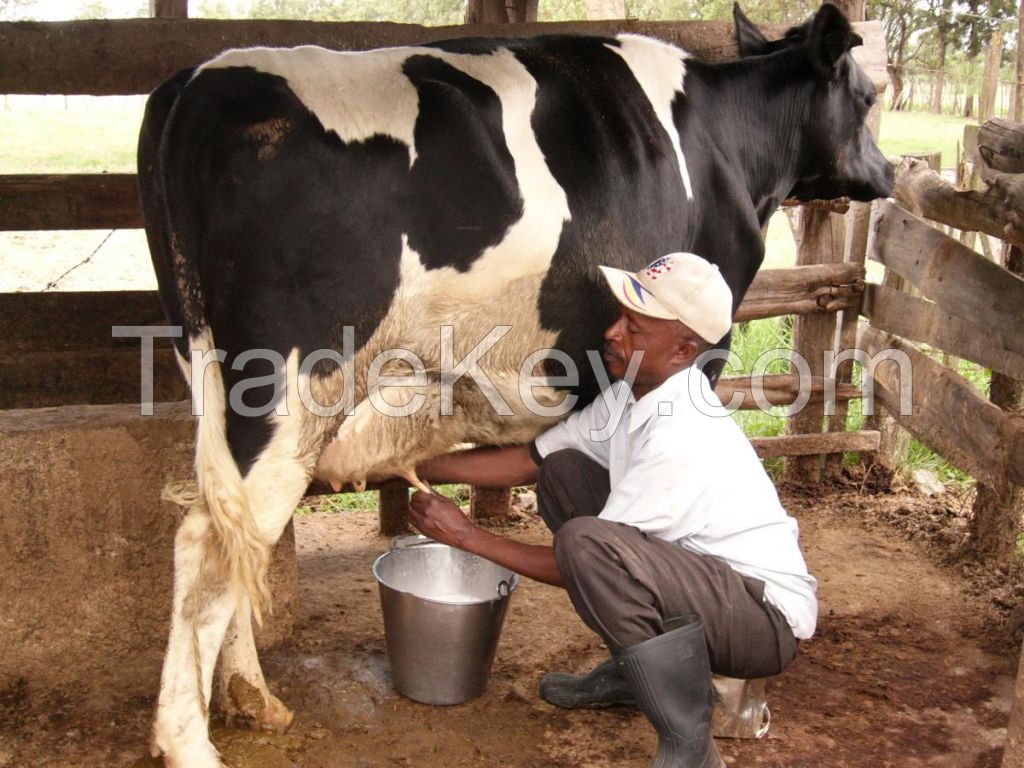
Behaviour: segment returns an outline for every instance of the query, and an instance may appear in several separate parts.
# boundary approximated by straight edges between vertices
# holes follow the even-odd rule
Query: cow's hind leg
[[[261,669],[253,637],[251,605],[246,597],[237,610],[227,631],[221,651],[219,674],[219,702],[229,726],[285,732],[292,723],[293,713],[276,697],[270,692]]]
[[[170,637],[164,663],[152,742],[154,755],[164,754],[168,768],[220,768],[220,759],[208,736],[208,705],[215,661],[226,628],[235,610],[236,598],[211,556],[213,531],[210,517],[199,503],[190,510],[179,529],[175,541],[175,566],[173,608]]]
[[[240,611],[224,665],[228,687],[247,703],[237,714],[255,713],[270,727],[288,727],[292,714],[269,693],[258,662],[252,638],[249,603],[245,597],[240,601],[214,563],[212,524],[198,499],[181,527],[176,540],[174,611],[154,731],[154,752],[163,752],[168,766],[175,768],[213,768],[221,764],[208,736],[208,711],[216,661],[237,606]],[[311,449],[300,451],[298,408],[294,416],[275,419],[270,438],[243,480],[254,523],[261,537],[271,546],[277,542],[307,486],[312,467]],[[257,692],[263,704],[255,703]]]

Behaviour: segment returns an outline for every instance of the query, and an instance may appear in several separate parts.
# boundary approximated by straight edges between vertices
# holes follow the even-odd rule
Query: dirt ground
[[[783,490],[783,501],[800,522],[802,544],[812,571],[820,580],[821,617],[816,638],[802,644],[796,663],[768,685],[773,725],[763,741],[718,740],[728,765],[789,768],[996,767],[1000,762],[1015,673],[1022,589],[1005,574],[955,559],[970,502],[950,494],[930,498],[897,492],[865,495],[853,482],[826,493]],[[566,712],[548,706],[535,694],[541,677],[549,670],[586,670],[605,656],[600,642],[579,622],[562,590],[525,582],[513,597],[487,692],[480,698],[456,707],[428,707],[400,698],[390,687],[378,597],[369,565],[388,543],[377,535],[373,511],[338,514],[315,513],[298,518],[300,589],[298,627],[291,645],[264,656],[264,667],[273,690],[297,713],[292,731],[283,736],[214,728],[213,737],[232,768],[457,767],[615,766],[647,768],[657,741],[643,716],[634,711]],[[160,764],[144,756],[152,699],[114,703],[108,711],[86,715],[65,698],[35,703],[10,691],[0,702],[0,767],[59,766],[146,768]],[[524,498],[504,530],[526,541],[543,542],[549,537]]]

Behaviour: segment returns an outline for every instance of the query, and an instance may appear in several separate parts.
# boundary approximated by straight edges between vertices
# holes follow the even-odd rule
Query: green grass
[[[19,106],[0,112],[0,174],[43,173],[107,172],[130,173],[136,170],[135,153],[142,113],[142,100],[117,99],[115,107],[103,99],[87,100],[82,97],[71,97],[71,109],[65,110],[59,107],[60,97],[51,97],[44,103],[33,100],[34,106],[26,108]]]
[[[379,504],[379,495],[374,490],[361,493],[342,493],[323,496],[318,498],[316,504],[304,505],[297,508],[296,515],[306,515],[314,512],[325,513],[356,512],[377,511]],[[469,505],[470,501],[470,486],[459,484],[444,484],[435,486],[435,490],[451,499],[461,506]]]
[[[882,151],[887,157],[909,154],[941,151],[941,167],[948,169],[955,167],[957,160],[957,142],[962,145],[964,125],[974,122],[956,116],[946,115],[936,115],[924,112],[893,112],[885,111],[881,119],[879,144]]]

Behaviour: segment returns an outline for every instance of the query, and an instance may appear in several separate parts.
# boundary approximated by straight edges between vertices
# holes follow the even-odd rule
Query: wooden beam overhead
[[[339,50],[357,50],[413,44],[468,36],[522,37],[554,33],[612,35],[622,32],[648,35],[682,47],[700,59],[711,62],[733,59],[737,56],[731,23],[698,21],[654,22],[630,20],[475,25],[471,33],[464,25],[436,27],[380,22],[320,22],[283,20],[151,19],[129,19],[56,22],[0,22],[0,93],[118,95],[148,93],[172,74],[206,61],[227,48],[259,46],[283,47],[312,44]],[[854,24],[867,43],[853,51],[877,87],[886,84],[884,34],[879,21]],[[763,28],[769,37],[780,37],[786,29],[784,25],[767,25]]]

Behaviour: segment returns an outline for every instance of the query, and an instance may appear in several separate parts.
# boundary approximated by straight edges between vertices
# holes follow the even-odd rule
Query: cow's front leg
[[[250,602],[246,597],[238,607],[227,630],[221,652],[219,672],[219,702],[225,714],[227,724],[232,727],[246,727],[258,730],[287,731],[295,716],[282,702],[269,691],[259,661],[253,634]]]
[[[164,663],[152,741],[152,750],[155,756],[163,754],[168,768],[220,768],[221,762],[208,734],[208,710],[215,664],[227,626],[235,610],[236,599],[210,557],[212,532],[208,513],[192,508],[181,525],[176,536],[173,608],[170,637]]]

